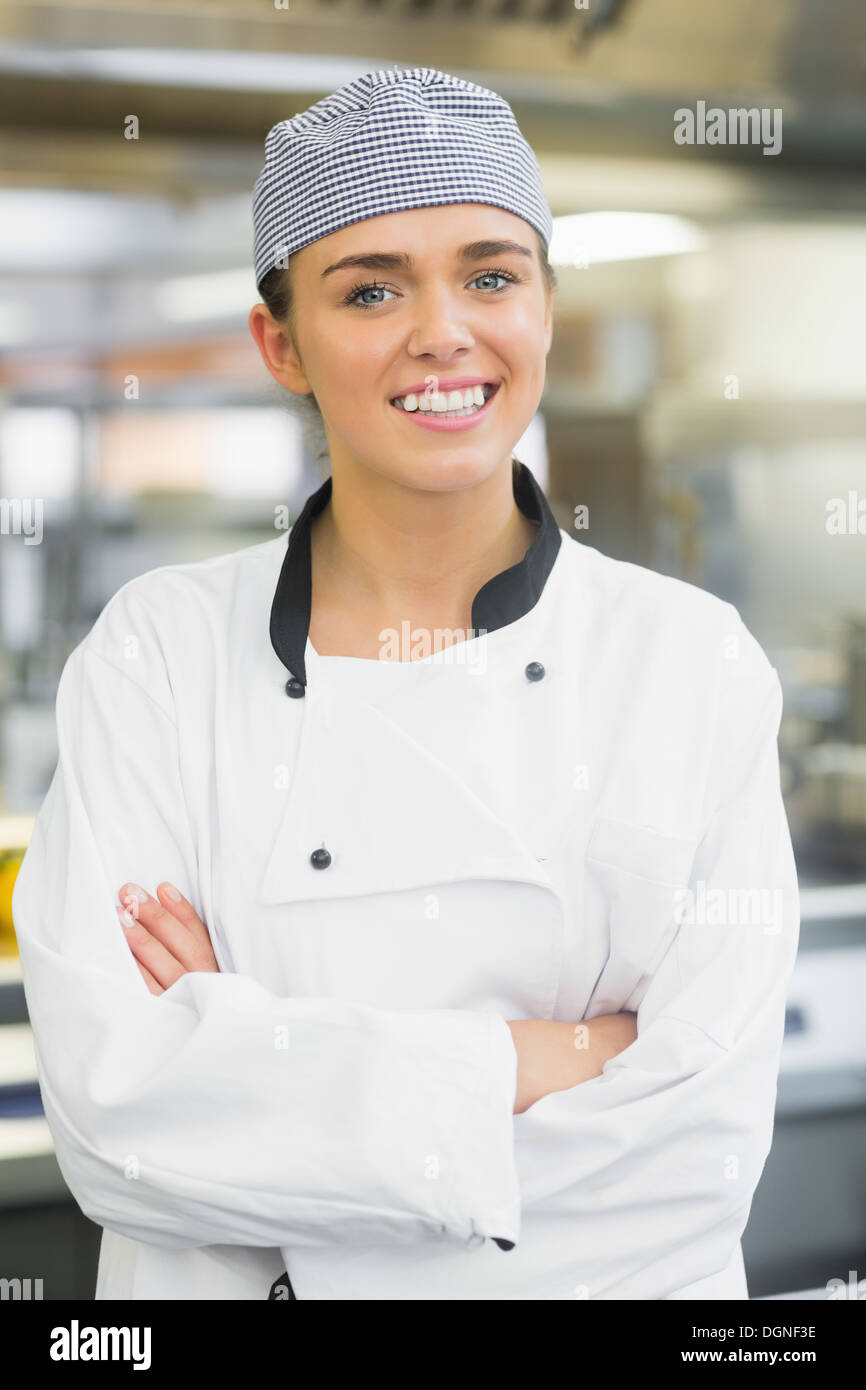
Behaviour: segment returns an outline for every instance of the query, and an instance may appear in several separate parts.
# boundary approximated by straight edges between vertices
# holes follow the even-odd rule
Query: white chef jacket
[[[732,605],[690,584],[611,558],[559,528],[531,471],[515,465],[514,498],[539,529],[523,561],[488,582],[473,603],[474,638],[421,660],[383,661],[317,654],[310,641],[309,521],[330,497],[331,479],[313,494],[287,536],[204,561],[161,566],[123,585],[67,660],[56,697],[59,760],[16,883],[13,906],[44,1103],[64,1178],[84,1213],[103,1227],[97,1299],[268,1299],[359,1299],[648,1299],[748,1297],[739,1242],[770,1144],[787,987],[799,935],[798,883],[781,793],[776,739],[783,705],[778,675]],[[638,1038],[591,1079],[513,1114],[518,1060],[506,1019],[579,1020],[636,1010]],[[150,995],[114,913],[121,884],[175,882],[208,925],[221,973],[187,973],[162,995]]]

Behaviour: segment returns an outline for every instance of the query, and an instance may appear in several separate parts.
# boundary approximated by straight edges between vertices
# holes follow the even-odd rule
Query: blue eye
[[[387,287],[376,282],[364,282],[355,284],[342,300],[343,304],[357,307],[363,310],[372,309],[387,301],[367,302],[361,299],[362,295],[372,291],[383,291],[387,293],[392,293]],[[517,283],[519,278],[508,270],[496,268],[478,274],[469,284],[485,279],[499,279],[509,283]],[[500,293],[505,286],[494,286],[492,293]]]
[[[369,282],[355,285],[348,293],[343,302],[347,304],[357,304],[357,307],[367,309],[376,307],[376,303],[369,303],[360,301],[360,295],[372,290],[384,291],[387,293],[392,293],[386,287],[375,282]],[[386,302],[381,300],[376,302],[378,303]]]
[[[502,270],[490,270],[480,274],[474,280],[489,279],[504,279],[510,282],[515,282],[517,278],[509,272]]]

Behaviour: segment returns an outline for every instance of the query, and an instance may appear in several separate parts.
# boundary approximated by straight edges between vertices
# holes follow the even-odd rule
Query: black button
[[[309,860],[315,869],[325,869],[331,864],[331,854],[324,848],[319,848],[312,853]]]
[[[494,1241],[500,1249],[507,1251],[514,1248],[515,1243],[506,1239],[500,1238],[493,1238]]]
[[[545,667],[539,662],[535,661],[528,664],[525,669],[525,674],[528,680],[534,682],[543,679],[545,675]]]
[[[302,682],[297,678],[293,676],[285,683],[285,693],[292,698],[303,698],[305,695],[305,688]]]

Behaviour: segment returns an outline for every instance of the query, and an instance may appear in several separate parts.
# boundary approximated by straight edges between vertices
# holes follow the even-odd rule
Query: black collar
[[[542,490],[526,465],[513,460],[513,489],[515,501],[521,512],[537,525],[538,531],[522,560],[488,580],[476,594],[472,607],[472,625],[475,632],[492,632],[517,620],[533,608],[540,597],[561,545],[560,530]],[[333,488],[330,475],[321,486],[308,497],[300,514],[288,532],[288,544],[274,596],[270,619],[270,637],[273,648],[282,663],[301,686],[306,686],[305,652],[311,615],[311,561],[310,526],[313,519],[328,503]]]

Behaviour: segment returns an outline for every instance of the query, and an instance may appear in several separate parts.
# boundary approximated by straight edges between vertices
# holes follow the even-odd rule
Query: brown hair
[[[293,318],[294,306],[290,266],[284,267],[274,267],[265,274],[257,287],[259,295],[275,320],[287,330],[290,338],[294,343]],[[306,396],[292,396],[292,409],[301,417],[309,443],[318,461],[327,456],[328,452],[320,408],[314,395],[311,391]],[[545,242],[536,229],[535,233],[540,266],[546,292],[551,293],[557,288],[557,276],[549,261]]]

